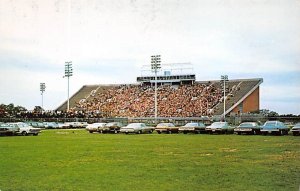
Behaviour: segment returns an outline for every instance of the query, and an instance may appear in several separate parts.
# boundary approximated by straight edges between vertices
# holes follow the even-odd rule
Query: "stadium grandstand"
[[[137,79],[137,83],[133,84],[93,85],[85,85],[74,94],[70,99],[70,112],[77,113],[83,113],[91,117],[154,117],[154,85],[156,81],[158,85],[157,93],[158,107],[158,117],[190,117],[213,116],[222,115],[224,110],[223,84],[220,80],[202,81],[196,81],[196,76],[191,70],[191,68],[185,68],[178,64],[179,69],[175,68],[162,70],[157,75],[157,82],[154,75],[148,74],[141,74]],[[226,83],[225,94],[226,103],[225,108],[226,114],[236,113],[237,114],[252,112],[259,110],[260,93],[259,89],[260,85],[264,80],[260,78],[254,79],[240,79],[230,80]],[[57,111],[66,111],[67,107],[67,101],[57,108]],[[190,70],[190,72],[183,73],[182,70]],[[177,73],[178,69],[181,72]]]

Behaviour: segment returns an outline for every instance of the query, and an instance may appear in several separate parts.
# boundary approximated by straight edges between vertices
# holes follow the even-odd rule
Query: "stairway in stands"
[[[85,98],[89,97],[89,96],[93,90],[95,90],[100,86],[98,85],[85,85],[80,89],[72,96],[70,98],[70,108],[74,107],[76,103],[78,103],[81,99],[85,99]],[[67,99],[62,105],[57,108],[57,110],[62,111],[68,110],[67,109]]]

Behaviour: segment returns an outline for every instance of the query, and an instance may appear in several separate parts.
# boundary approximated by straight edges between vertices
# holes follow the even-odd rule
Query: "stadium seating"
[[[76,103],[80,102],[80,100],[88,98],[93,90],[98,90],[96,89],[100,86],[98,85],[84,85],[82,88],[77,91],[74,95],[70,97],[70,107],[75,107],[73,106],[77,104]],[[63,104],[56,109],[56,110],[61,111],[65,111],[67,108],[67,99]]]
[[[152,86],[139,84],[132,84],[128,85],[102,85],[84,86],[70,98],[70,104],[71,112],[80,112],[91,117],[95,116],[100,117],[154,117],[154,87]],[[205,81],[203,82],[195,82],[194,84],[176,85],[162,85],[158,87],[158,116],[163,117],[193,117],[219,115],[223,114],[223,89],[220,81]],[[261,79],[248,79],[246,80],[230,80],[228,83],[228,90],[226,93],[226,110],[227,110],[236,104],[258,85],[261,83]],[[66,110],[66,102],[57,109],[58,110]]]

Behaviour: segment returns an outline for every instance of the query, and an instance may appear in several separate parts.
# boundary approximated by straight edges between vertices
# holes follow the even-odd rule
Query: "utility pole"
[[[224,101],[223,116],[223,120],[226,121],[225,118],[226,113],[225,115],[226,112],[226,83],[228,80],[228,75],[221,75],[221,82],[223,82],[223,95]]]
[[[69,79],[72,75],[73,77],[73,74],[72,61],[67,61],[69,62],[65,62],[65,76],[63,76],[68,78],[68,91],[67,89],[68,93],[67,108],[67,112],[68,112],[70,108],[68,107],[70,107],[69,98]]]
[[[42,105],[41,105],[43,109],[43,94],[45,91],[45,87],[46,89],[45,83],[40,83],[40,89],[42,97]]]
[[[151,56],[151,69],[153,73],[154,71],[155,75],[155,122],[157,119],[157,75],[158,69],[162,68],[161,67],[160,62],[161,64],[161,56],[159,55],[155,55]]]

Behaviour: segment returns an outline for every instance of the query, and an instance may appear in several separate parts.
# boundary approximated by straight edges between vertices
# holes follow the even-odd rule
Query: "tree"
[[[270,117],[276,117],[280,115],[277,113],[278,112],[268,110],[266,109],[261,109],[259,113],[265,116]]]

